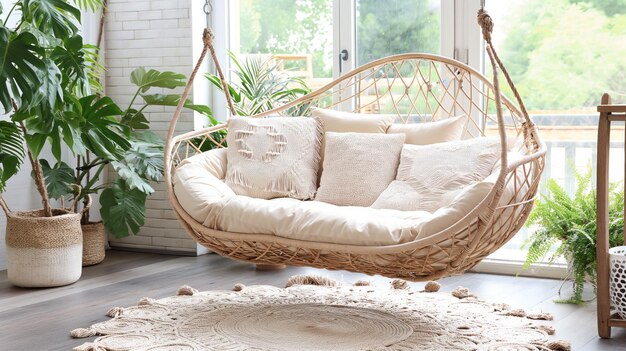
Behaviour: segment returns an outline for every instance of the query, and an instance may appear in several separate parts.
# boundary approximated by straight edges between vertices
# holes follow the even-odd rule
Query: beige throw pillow
[[[369,133],[386,133],[388,129],[392,124],[396,117],[392,115],[366,114],[352,113],[327,109],[313,108],[311,110],[312,116],[319,118],[321,122],[325,132],[346,132]]]
[[[467,122],[467,116],[456,116],[437,121],[423,123],[393,124],[388,128],[387,133],[392,134],[401,133],[406,135],[405,144],[424,145],[452,141],[461,139]]]
[[[400,134],[342,133],[329,132],[325,134],[326,142],[325,156],[320,184],[315,200],[338,205],[367,207],[371,205],[395,177],[404,140],[404,135]]]
[[[449,205],[456,195],[470,184],[481,181],[490,175],[499,158],[501,149],[499,138],[488,137],[464,140],[420,146],[416,145],[405,145],[402,151],[396,179],[380,195],[371,207],[376,208],[394,209],[406,211],[416,211],[420,210],[433,212],[442,207]]]
[[[299,117],[274,117],[264,118],[234,117],[229,120],[229,132],[227,137],[228,147],[227,157],[228,165],[225,181],[237,194],[268,199],[278,197],[290,197],[298,199],[310,199],[314,197],[317,185],[317,175],[319,167],[321,132],[320,124],[315,118]]]
[[[327,109],[311,108],[312,116],[320,120],[324,132],[336,132],[341,133],[345,132],[366,133],[386,133],[388,128],[394,121],[395,117],[390,115],[368,114],[363,114],[346,112]],[[325,139],[322,137],[321,150],[321,163],[323,164],[325,149]]]

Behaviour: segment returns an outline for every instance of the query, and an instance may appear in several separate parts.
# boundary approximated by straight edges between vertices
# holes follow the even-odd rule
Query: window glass
[[[332,79],[332,54],[333,46],[332,42],[333,34],[332,20],[333,0],[303,0],[299,1],[287,0],[240,0],[231,4],[231,50],[241,57],[255,56],[267,59],[273,56],[279,60],[285,73],[303,78],[310,87],[315,88],[320,87]]]
[[[356,26],[357,66],[391,55],[411,52],[440,53],[441,12],[441,0],[415,0],[411,1],[401,0],[356,0]]]
[[[614,102],[626,103],[626,0],[520,0],[498,1],[487,1],[487,8],[495,23],[493,38],[497,49],[518,88],[548,147],[548,152],[541,191],[545,193],[545,184],[548,179],[553,178],[567,191],[572,193],[576,186],[575,169],[582,173],[591,166],[595,171],[598,114],[595,110],[604,92],[612,94]],[[613,124],[610,174],[612,182],[623,180],[623,156],[624,124]],[[520,248],[532,230],[524,230],[492,257],[523,260],[526,254]],[[490,65],[485,56],[487,76],[491,76]],[[510,96],[510,91],[507,87],[504,92]]]

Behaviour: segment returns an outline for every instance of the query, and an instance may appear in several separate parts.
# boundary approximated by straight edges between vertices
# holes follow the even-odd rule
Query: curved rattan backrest
[[[299,99],[270,111],[257,115],[257,117],[276,115],[308,115],[311,107],[329,108],[360,113],[390,114],[396,116],[396,123],[418,123],[435,121],[461,115],[469,115],[465,130],[465,138],[498,134],[497,127],[498,123],[495,113],[495,95],[492,82],[483,75],[469,66],[442,56],[418,53],[411,53],[392,56],[377,60],[360,67],[323,87]],[[520,136],[525,119],[513,102],[503,97],[503,116],[508,136]]]

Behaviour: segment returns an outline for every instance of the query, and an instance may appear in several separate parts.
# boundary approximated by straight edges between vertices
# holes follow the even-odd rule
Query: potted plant
[[[87,143],[77,142],[84,129],[97,134],[105,129],[119,137],[107,143],[111,150],[123,149],[126,145],[123,137],[124,129],[119,126],[96,124],[69,113],[76,105],[76,97],[87,95],[90,90],[90,77],[87,69],[93,53],[83,45],[82,38],[79,34],[80,9],[66,0],[45,1],[21,0],[14,2],[0,25],[0,103],[11,120],[0,123],[0,191],[4,190],[7,180],[16,174],[26,155],[31,165],[34,182],[42,201],[42,209],[28,212],[11,212],[5,200],[0,197],[0,205],[7,215],[7,229],[6,233],[8,278],[16,285],[34,287],[65,285],[76,281],[81,274],[82,240],[80,224],[80,215],[64,208],[52,209],[49,190],[45,182],[44,168],[46,163],[38,159],[44,146],[48,145],[56,161],[61,161],[62,144],[66,144],[74,152],[81,152],[92,146]],[[79,4],[92,8],[101,5],[100,0],[83,0]],[[18,17],[17,23],[9,28],[8,21],[12,14]]]
[[[527,241],[528,253],[523,267],[527,268],[532,264],[542,261],[544,257],[550,253],[548,260],[550,264],[560,257],[566,258],[568,265],[567,279],[571,279],[573,284],[573,292],[572,296],[559,302],[580,304],[584,301],[582,296],[586,281],[596,286],[596,211],[597,203],[595,190],[592,183],[592,171],[590,167],[584,174],[574,170],[577,185],[574,194],[570,195],[553,179],[548,180],[546,190],[530,215],[526,226],[538,225],[539,229],[534,232]],[[610,189],[609,228],[610,243],[611,247],[619,245],[623,239],[623,225],[624,193],[617,184],[611,184]]]
[[[117,135],[100,135],[96,133],[81,133],[80,138],[88,145],[86,152],[77,154],[75,167],[73,168],[60,160],[52,167],[43,162],[43,171],[50,194],[55,198],[73,198],[73,210],[77,211],[77,204],[82,201],[86,205],[91,195],[100,193],[101,215],[102,221],[92,222],[89,209],[82,212],[81,223],[85,239],[83,265],[92,265],[103,261],[106,237],[105,228],[115,236],[119,238],[138,233],[145,220],[145,203],[148,195],[155,192],[149,181],[158,181],[162,178],[164,143],[160,138],[149,130],[149,122],[143,113],[151,106],[176,106],[181,98],[179,94],[168,94],[148,93],[153,88],[172,89],[186,85],[186,76],[173,72],[161,72],[151,69],[137,68],[131,73],[130,81],[138,87],[127,108],[123,111],[108,97],[97,98],[93,95],[79,99],[71,113],[78,119],[90,120],[123,130],[126,141],[118,140],[114,142],[124,147],[112,149],[107,146],[108,139],[116,139]],[[117,179],[109,183],[99,183],[102,173],[110,164],[117,175]],[[211,110],[207,106],[195,105],[188,101],[185,107],[199,112],[211,119]],[[107,132],[113,131],[109,127]]]

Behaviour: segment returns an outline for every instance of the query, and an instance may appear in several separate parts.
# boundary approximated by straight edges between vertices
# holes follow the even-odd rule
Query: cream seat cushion
[[[497,169],[483,181],[472,184],[459,192],[450,204],[431,213],[424,211],[401,211],[348,206],[336,206],[328,203],[282,198],[267,200],[237,195],[219,178],[224,176],[226,165],[226,149],[215,149],[187,159],[179,165],[173,177],[174,192],[178,201],[187,214],[206,227],[217,230],[240,233],[267,234],[308,241],[355,245],[393,245],[427,237],[449,227],[464,217],[489,194],[497,177]],[[510,183],[504,191],[501,203],[506,204],[513,200],[518,193],[514,191],[514,186]]]
[[[227,154],[229,166],[226,172],[226,182],[237,194],[263,198],[288,197],[300,199],[312,199],[316,193],[320,157],[321,127],[318,119],[305,117],[270,117],[264,118],[234,117],[229,120],[229,132],[227,136],[228,148]]]
[[[424,145],[459,140],[462,138],[468,120],[467,116],[456,116],[432,122],[416,123],[400,123],[392,124],[387,130],[387,134],[395,134],[400,133],[406,135],[405,144]]]

